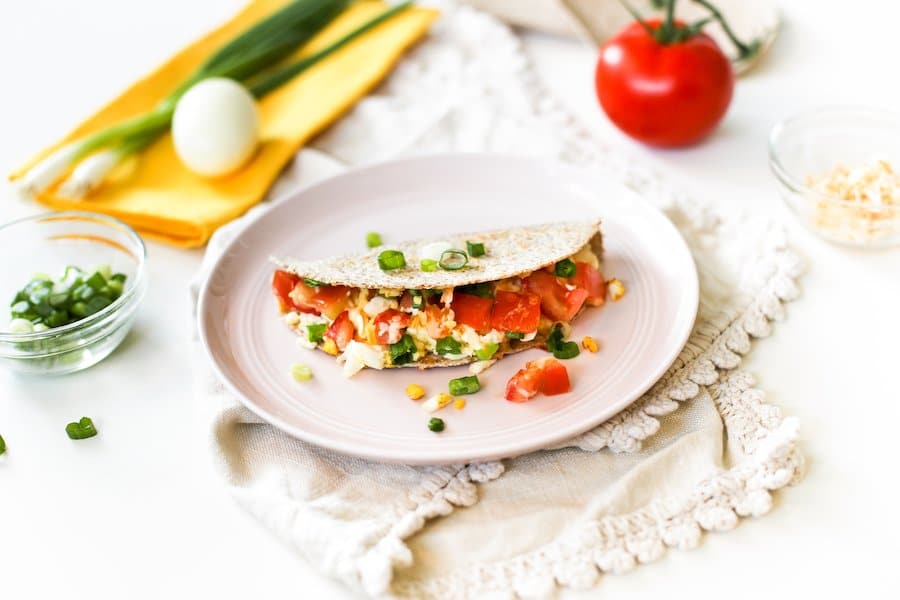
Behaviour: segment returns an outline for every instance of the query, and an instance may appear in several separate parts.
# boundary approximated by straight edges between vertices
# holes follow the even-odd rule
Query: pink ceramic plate
[[[603,422],[636,400],[668,369],[689,337],[698,305],[698,278],[689,250],[672,224],[660,212],[628,190],[600,174],[547,160],[489,155],[451,155],[402,160],[359,169],[315,185],[283,200],[247,227],[226,249],[203,289],[200,301],[200,334],[214,368],[230,390],[254,413],[294,436],[337,451],[376,460],[417,464],[459,463],[513,456],[542,448],[581,433]],[[506,382],[525,362],[547,354],[537,349],[503,359],[481,375],[482,391],[469,397],[463,410],[446,407],[436,415],[428,414],[403,394],[408,383],[422,384],[429,395],[446,390],[448,380],[468,374],[467,368],[366,370],[347,380],[331,355],[298,347],[294,334],[281,322],[269,286],[272,270],[268,256],[321,257],[365,249],[365,233],[377,230],[386,242],[444,236],[449,233],[599,216],[603,219],[605,275],[621,278],[629,290],[622,301],[584,312],[575,323],[572,340],[591,334],[602,346],[598,354],[584,353],[566,362],[574,388],[568,395],[537,398],[525,404],[508,403],[503,397]],[[288,374],[293,362],[311,366],[315,379],[299,384]],[[431,416],[440,416],[447,424],[443,434],[431,433],[425,425]]]

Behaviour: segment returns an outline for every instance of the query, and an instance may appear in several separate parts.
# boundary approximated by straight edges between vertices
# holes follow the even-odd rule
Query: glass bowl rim
[[[818,200],[827,202],[833,205],[866,210],[873,212],[884,212],[896,210],[898,207],[886,206],[870,206],[862,205],[856,202],[844,200],[833,195],[820,192],[810,187],[796,177],[783,165],[776,147],[779,140],[787,128],[800,122],[827,115],[836,115],[852,113],[866,113],[872,116],[897,123],[897,128],[900,132],[900,112],[888,109],[858,105],[832,105],[815,108],[797,113],[778,122],[771,129],[768,138],[768,155],[770,167],[778,180],[789,189],[795,193],[804,194]]]
[[[63,326],[48,329],[44,331],[17,334],[0,331],[0,343],[10,343],[31,342],[54,338],[60,335],[87,329],[94,325],[101,323],[114,316],[120,309],[140,300],[145,274],[145,266],[147,255],[146,245],[138,233],[126,223],[114,217],[90,211],[65,210],[45,212],[17,219],[0,225],[0,233],[23,223],[67,219],[93,221],[122,230],[133,244],[136,251],[133,255],[137,260],[137,267],[134,278],[134,283],[125,290],[121,296],[99,311],[85,318]],[[127,252],[132,253],[130,247]]]

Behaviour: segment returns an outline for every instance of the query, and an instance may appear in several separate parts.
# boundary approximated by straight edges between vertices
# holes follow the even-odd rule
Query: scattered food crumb
[[[619,300],[625,295],[626,291],[625,285],[621,281],[616,278],[608,280],[608,288],[610,296],[613,302],[615,302]]]
[[[585,336],[582,341],[582,347],[591,352],[591,353],[597,353],[599,348],[596,340],[590,336]]]

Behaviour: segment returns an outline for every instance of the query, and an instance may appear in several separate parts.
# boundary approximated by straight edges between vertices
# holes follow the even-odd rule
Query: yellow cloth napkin
[[[168,134],[128,164],[123,165],[104,185],[81,202],[56,197],[54,187],[37,196],[39,201],[55,209],[78,209],[102,212],[124,220],[146,235],[183,247],[203,245],[215,229],[240,215],[262,198],[280,171],[306,141],[338,118],[386,76],[405,50],[427,33],[428,27],[439,14],[433,10],[413,7],[405,10],[328,57],[260,101],[261,144],[252,160],[236,173],[218,179],[205,179],[188,171],[178,159]],[[128,117],[150,110],[203,62],[216,49],[243,30],[286,3],[282,0],[254,0],[230,21],[181,51],[158,69],[134,85],[52,147],[47,148],[11,177],[15,181],[32,165],[62,145]],[[305,46],[299,53],[312,52],[376,15],[387,6],[381,1],[362,1],[353,4]]]

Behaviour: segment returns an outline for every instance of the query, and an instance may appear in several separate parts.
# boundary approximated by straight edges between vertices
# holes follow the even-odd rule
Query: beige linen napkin
[[[285,435],[240,406],[216,380],[197,346],[196,391],[212,422],[211,451],[228,490],[242,506],[322,573],[365,595],[418,598],[533,597],[551,593],[555,587],[589,588],[602,573],[620,573],[661,556],[667,548],[689,549],[699,543],[703,531],[732,529],[741,517],[762,515],[772,507],[771,492],[795,480],[802,466],[795,421],[783,419],[738,365],[755,337],[769,336],[774,321],[783,316],[783,303],[797,295],[798,259],[786,248],[780,231],[765,219],[710,212],[675,193],[661,179],[635,165],[622,151],[605,147],[588,137],[538,84],[513,34],[491,17],[447,1],[431,38],[401,63],[389,81],[297,158],[274,190],[274,197],[355,165],[416,153],[477,150],[550,156],[602,171],[630,186],[665,210],[693,249],[701,278],[701,310],[689,343],[665,377],[632,407],[561,448],[497,462],[429,468],[380,464],[331,452]],[[220,229],[212,239],[197,284],[228,240],[267,205],[261,205],[245,218]]]

